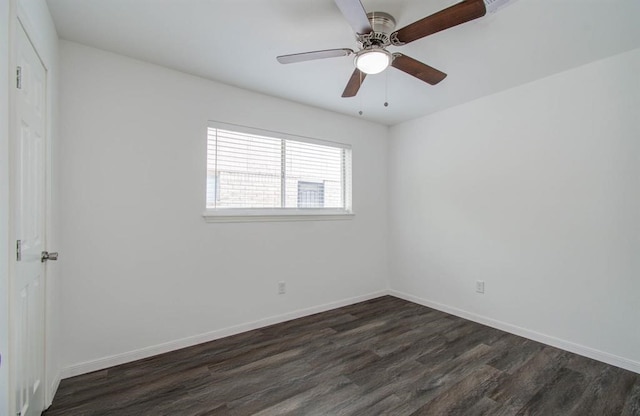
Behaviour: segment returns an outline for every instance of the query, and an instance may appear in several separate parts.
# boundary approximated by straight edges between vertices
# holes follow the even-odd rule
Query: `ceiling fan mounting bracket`
[[[390,44],[396,46],[401,46],[405,45],[405,42],[400,41],[398,38],[398,33],[396,32],[394,32],[389,36]]]

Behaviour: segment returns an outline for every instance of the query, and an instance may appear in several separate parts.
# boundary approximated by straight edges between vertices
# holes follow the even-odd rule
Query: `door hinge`
[[[16,81],[17,89],[22,89],[22,70],[21,66],[17,66],[16,77]]]
[[[21,261],[21,240],[17,240],[16,247],[16,259],[17,261]]]

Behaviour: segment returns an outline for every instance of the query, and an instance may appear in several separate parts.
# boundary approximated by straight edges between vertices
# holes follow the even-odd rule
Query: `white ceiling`
[[[277,55],[333,48],[358,48],[352,30],[332,0],[47,0],[60,37],[231,85],[355,116],[362,110],[364,118],[391,125],[465,102],[622,52],[640,47],[640,0],[516,0],[496,13],[413,42],[400,48],[390,47],[448,73],[447,78],[436,86],[431,86],[392,68],[380,74],[367,77],[357,98],[340,98],[341,94],[353,70],[352,56],[285,65],[276,62]],[[453,4],[457,0],[361,0],[367,11],[383,11],[394,15],[399,28]]]

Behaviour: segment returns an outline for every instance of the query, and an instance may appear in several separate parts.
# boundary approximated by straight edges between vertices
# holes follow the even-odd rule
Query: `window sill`
[[[355,214],[349,211],[341,210],[309,209],[275,209],[271,210],[267,209],[221,209],[219,210],[208,210],[203,213],[203,217],[207,223],[228,222],[270,222],[293,221],[311,221],[352,220]]]

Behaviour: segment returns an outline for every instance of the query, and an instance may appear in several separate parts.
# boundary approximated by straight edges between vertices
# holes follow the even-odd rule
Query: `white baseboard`
[[[164,353],[237,334],[302,317],[361,302],[389,294],[387,290],[380,291],[299,310],[246,323],[172,341],[106,357],[71,365],[63,369],[61,375],[63,379],[99,370]]]
[[[51,405],[54,397],[57,391],[61,381],[61,376],[60,372],[58,372],[49,387],[49,389],[46,393],[45,405],[47,409],[50,405]]]
[[[376,292],[299,310],[288,313],[205,333],[98,359],[75,364],[65,368],[61,372],[61,377],[57,377],[52,384],[51,389],[52,394],[56,391],[61,379],[100,370],[114,366],[214,340],[302,317],[361,302],[385,295],[390,295],[485,325],[593,359],[635,372],[640,374],[640,362],[635,361],[524,328],[436,302],[418,297],[394,290],[384,290]]]
[[[425,306],[494,328],[539,342],[612,365],[640,374],[640,362],[632,360],[585,346],[551,336],[504,322],[429,300],[421,298],[398,291],[394,290],[389,290],[390,295]]]

